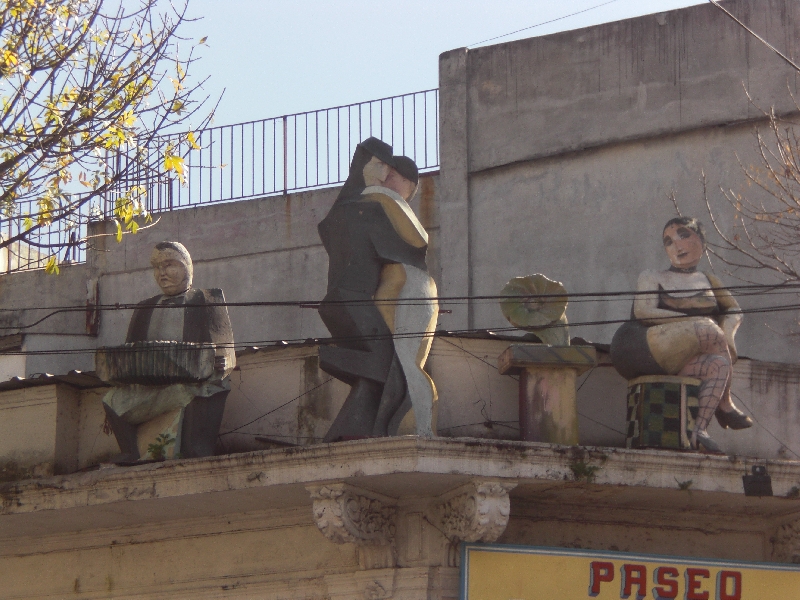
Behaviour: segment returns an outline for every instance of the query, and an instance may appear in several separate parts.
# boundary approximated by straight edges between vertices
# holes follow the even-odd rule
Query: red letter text
[[[736,571],[720,571],[717,578],[717,593],[716,600],[741,600],[742,596],[742,580],[741,573]]]
[[[621,597],[626,598],[630,597],[633,585],[637,585],[637,592],[636,597],[639,599],[646,597],[647,593],[646,589],[647,583],[646,567],[643,565],[638,565],[624,564],[622,568]]]
[[[671,567],[663,566],[656,569],[654,573],[654,583],[658,584],[662,587],[653,587],[653,595],[656,600],[668,600],[677,598],[678,592],[678,583],[676,580],[679,575],[678,569]]]
[[[600,591],[600,586],[602,582],[611,582],[614,578],[614,565],[610,562],[603,562],[593,561],[591,564],[589,595],[593,597],[599,595]]]
[[[702,584],[699,578],[709,579],[710,573],[707,569],[687,568],[685,573],[686,585],[686,600],[709,600],[709,591],[700,591]]]

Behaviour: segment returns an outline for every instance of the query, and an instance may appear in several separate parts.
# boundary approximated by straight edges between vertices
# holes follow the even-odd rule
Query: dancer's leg
[[[378,410],[383,388],[383,384],[364,378],[360,378],[354,383],[344,404],[322,442],[332,442],[345,438],[368,437],[372,435],[374,423]]]
[[[695,330],[700,346],[701,353],[690,360],[681,370],[679,374],[683,376],[695,377],[701,380],[700,388],[698,393],[699,409],[694,432],[692,438],[692,445],[696,446],[698,432],[705,433],[712,416],[729,389],[731,373],[731,360],[724,334],[718,326],[709,320],[705,319],[695,322]]]

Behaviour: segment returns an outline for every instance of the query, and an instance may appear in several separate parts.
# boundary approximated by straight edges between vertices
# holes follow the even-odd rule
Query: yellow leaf
[[[120,122],[123,126],[130,127],[134,125],[136,121],[137,117],[133,112],[133,110],[126,110],[120,118]]]
[[[204,36],[199,40],[199,44],[201,45],[205,44],[208,38],[208,36]]]
[[[23,221],[23,227],[25,231],[26,231],[30,230],[33,226],[34,224],[32,219],[28,216],[26,216]]]
[[[132,221],[128,224],[127,228],[132,234],[136,234],[139,228],[139,226],[136,221]]]
[[[56,255],[52,255],[48,260],[45,266],[46,273],[58,275],[60,273],[60,269],[58,265]]]
[[[14,66],[18,64],[18,58],[16,54],[10,50],[4,50],[2,54],[2,62],[10,66]]]
[[[184,86],[183,86],[181,82],[170,77],[171,78],[169,78],[173,85],[176,93],[183,89]]]
[[[194,133],[190,131],[187,135],[187,141],[192,148],[198,150],[202,148],[200,146],[197,142]]]
[[[165,170],[170,171],[175,171],[179,176],[183,176],[184,166],[184,161],[182,157],[176,155],[166,154],[164,162],[164,166]]]
[[[122,241],[123,231],[120,221],[116,220],[118,221],[115,221],[117,231],[116,232],[116,240],[118,243]]]

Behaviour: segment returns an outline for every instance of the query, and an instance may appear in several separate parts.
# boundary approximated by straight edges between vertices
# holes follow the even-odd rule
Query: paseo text
[[[709,568],[699,567],[665,565],[648,568],[645,564],[625,563],[615,563],[608,561],[594,561],[590,563],[589,574],[588,597],[616,598],[638,600],[670,600],[674,599],[687,600],[743,600],[743,583],[742,572],[735,570],[720,570],[713,574]]]

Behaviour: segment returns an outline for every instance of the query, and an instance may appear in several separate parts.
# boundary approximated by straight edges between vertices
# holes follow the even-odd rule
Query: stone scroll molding
[[[800,564],[800,520],[785,524],[778,528],[771,540],[773,545],[772,560],[776,562],[787,563]]]
[[[371,546],[382,546],[393,545],[396,528],[395,520],[397,510],[393,499],[343,483],[306,486],[313,501],[313,515],[316,525],[325,537],[337,544],[354,543]]]
[[[440,529],[452,543],[465,542],[494,542],[502,535],[508,523],[510,511],[510,503],[509,492],[518,484],[501,480],[476,479],[442,496],[438,505],[434,509],[435,517],[438,521]]]

